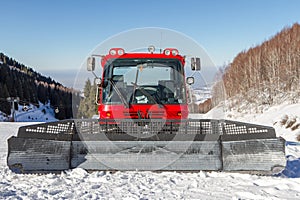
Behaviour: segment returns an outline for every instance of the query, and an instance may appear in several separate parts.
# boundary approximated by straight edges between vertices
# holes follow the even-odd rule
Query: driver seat
[[[173,80],[160,80],[159,83],[159,95],[160,99],[164,102],[168,102],[171,103],[175,101],[174,97],[175,85]]]

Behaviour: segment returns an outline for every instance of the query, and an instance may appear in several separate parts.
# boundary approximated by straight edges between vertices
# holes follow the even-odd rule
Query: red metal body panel
[[[187,104],[167,105],[162,106],[158,105],[142,104],[144,105],[138,104],[140,105],[132,105],[128,108],[124,107],[125,106],[120,104],[116,105],[109,105],[101,104],[98,108],[100,119],[138,119],[139,117],[143,118],[162,119],[172,119],[176,120],[187,119],[188,115],[188,108]]]

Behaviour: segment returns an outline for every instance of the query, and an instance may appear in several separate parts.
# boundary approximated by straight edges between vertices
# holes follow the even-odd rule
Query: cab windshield
[[[134,59],[130,60],[126,59],[116,59],[105,67],[104,73],[103,96],[103,103],[110,104],[119,104],[123,103],[128,105],[133,104],[179,104],[186,103],[183,68],[178,60],[154,59]]]

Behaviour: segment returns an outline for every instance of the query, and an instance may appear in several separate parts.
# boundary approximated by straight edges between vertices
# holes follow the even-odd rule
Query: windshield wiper
[[[110,82],[113,87],[113,88],[116,92],[119,97],[126,108],[130,107],[129,106],[128,102],[126,100],[119,89],[114,82],[110,79],[109,80]]]

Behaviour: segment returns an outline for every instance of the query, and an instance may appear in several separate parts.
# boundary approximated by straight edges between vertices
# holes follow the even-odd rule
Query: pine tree
[[[91,85],[91,81],[88,79],[85,84],[84,91],[84,99],[81,100],[79,107],[77,116],[79,117],[77,118],[90,118],[94,115],[97,114],[97,108],[95,103],[96,91],[96,85]]]
[[[0,110],[5,113],[9,115],[11,114],[11,104],[7,101],[6,100],[9,96],[9,94],[6,84],[5,84],[0,87],[1,94],[0,92],[1,97],[0,95],[1,99],[0,104]]]

